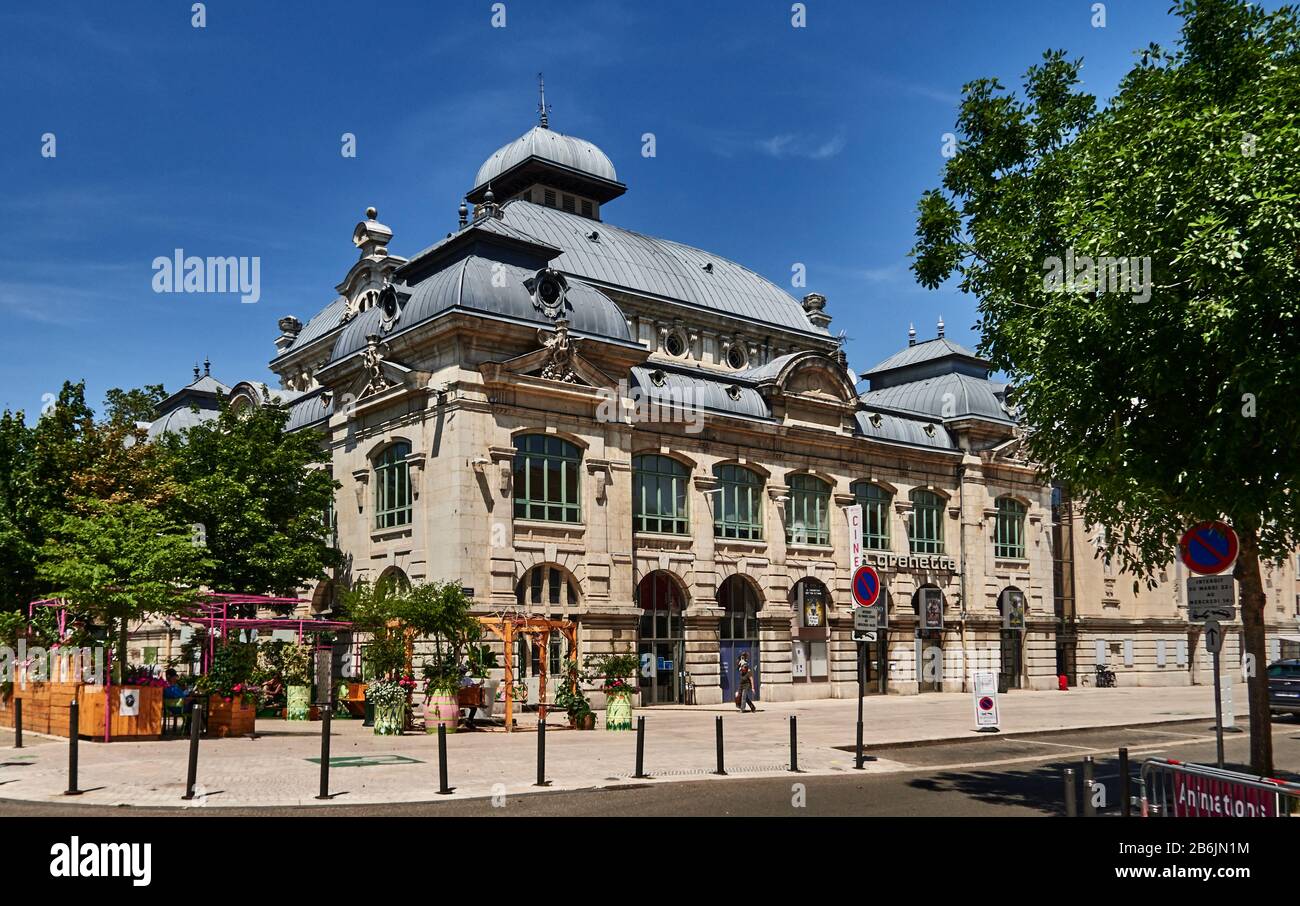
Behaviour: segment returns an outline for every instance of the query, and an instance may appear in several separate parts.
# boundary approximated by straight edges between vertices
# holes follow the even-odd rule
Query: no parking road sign
[[[881,583],[880,576],[874,568],[868,565],[862,565],[854,572],[852,584],[852,592],[855,603],[860,607],[871,607],[877,604],[881,593]]]
[[[1181,558],[1191,571],[1201,575],[1211,575],[1221,573],[1228,569],[1236,558],[1239,545],[1235,531],[1223,521],[1214,520],[1196,524],[1185,533],[1180,541]]]

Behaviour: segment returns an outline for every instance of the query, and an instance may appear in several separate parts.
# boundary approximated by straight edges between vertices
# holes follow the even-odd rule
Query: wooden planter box
[[[109,739],[159,738],[162,731],[162,709],[163,689],[155,687],[90,686],[80,683],[28,683],[22,687],[15,685],[12,697],[0,700],[0,726],[12,727],[14,723],[14,699],[23,699],[23,730],[66,737],[70,735],[69,718],[69,705],[74,698],[79,702],[78,735],[93,740],[104,740],[106,718]],[[134,716],[119,715],[120,692],[125,689],[132,689],[139,697],[139,713]]]
[[[241,736],[252,734],[255,730],[256,708],[253,701],[245,699],[241,696],[235,696],[228,702],[219,696],[210,696],[208,705],[207,736],[219,738]]]

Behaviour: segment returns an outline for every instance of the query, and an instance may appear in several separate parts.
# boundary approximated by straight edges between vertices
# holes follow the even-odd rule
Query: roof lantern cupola
[[[945,337],[945,324],[941,315],[937,324],[937,337],[941,339]]]

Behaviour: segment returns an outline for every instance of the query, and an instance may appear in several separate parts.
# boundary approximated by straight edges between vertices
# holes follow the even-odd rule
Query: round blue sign
[[[1227,569],[1237,557],[1239,544],[1235,531],[1223,522],[1215,520],[1199,523],[1185,533],[1180,542],[1182,560],[1193,572],[1204,575],[1218,574]]]
[[[874,568],[868,565],[862,565],[854,574],[852,584],[852,593],[855,601],[859,606],[866,607],[873,606],[879,598],[880,590],[880,577]]]

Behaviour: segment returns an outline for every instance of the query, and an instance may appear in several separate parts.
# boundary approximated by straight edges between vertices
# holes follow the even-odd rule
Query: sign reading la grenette
[[[957,566],[956,560],[950,557],[939,555],[903,555],[888,553],[878,553],[867,551],[865,555],[866,562],[870,565],[887,569],[938,570],[957,571]]]

